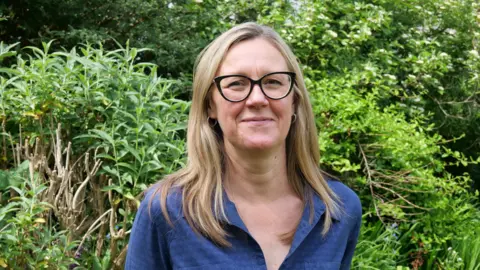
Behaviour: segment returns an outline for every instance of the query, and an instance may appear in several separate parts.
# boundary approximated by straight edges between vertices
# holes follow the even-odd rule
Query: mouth
[[[249,117],[251,118],[246,118],[241,121],[244,122],[264,122],[273,121],[273,119],[272,118],[264,117]]]
[[[243,118],[242,122],[255,124],[260,124],[269,122],[273,121],[273,119],[268,117],[249,117],[244,119]]]

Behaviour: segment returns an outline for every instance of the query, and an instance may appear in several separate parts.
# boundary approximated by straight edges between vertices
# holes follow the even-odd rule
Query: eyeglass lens
[[[220,82],[220,86],[224,96],[228,99],[234,101],[244,100],[249,93],[251,88],[251,82],[248,78],[241,76],[230,76],[223,78]],[[265,94],[269,97],[273,99],[278,99],[283,97],[289,92],[292,85],[292,79],[289,74],[271,74],[264,77],[261,81],[261,87]]]

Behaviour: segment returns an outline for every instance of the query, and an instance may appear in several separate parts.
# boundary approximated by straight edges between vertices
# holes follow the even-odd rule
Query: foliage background
[[[436,0],[300,1],[76,1],[21,0],[1,2],[0,7],[0,118],[2,123],[0,173],[0,267],[9,269],[32,268],[121,269],[140,192],[163,176],[183,166],[185,129],[189,105],[192,66],[197,54],[208,42],[233,25],[247,21],[256,21],[274,27],[292,47],[303,67],[318,125],[323,169],[339,177],[360,195],[364,211],[364,222],[352,269],[480,269],[480,211],[478,205],[480,181],[480,50],[480,4],[474,0],[440,1]]]

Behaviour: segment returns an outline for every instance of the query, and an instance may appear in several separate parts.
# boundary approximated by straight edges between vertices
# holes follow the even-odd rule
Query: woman
[[[252,23],[246,23],[237,26],[224,33],[203,50],[196,62],[193,86],[193,98],[189,117],[187,138],[188,164],[185,168],[169,176],[147,191],[134,222],[127,254],[126,269],[349,269],[361,224],[361,204],[356,194],[340,182],[325,179],[319,168],[319,150],[314,118],[301,71],[293,53],[277,33],[270,28]]]

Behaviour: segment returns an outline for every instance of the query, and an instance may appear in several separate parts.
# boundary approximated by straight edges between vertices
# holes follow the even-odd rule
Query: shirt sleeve
[[[138,211],[136,215],[132,229],[128,246],[125,268],[127,270],[134,270],[138,269],[145,270],[156,269],[163,270],[172,269],[169,258],[168,240],[167,237],[170,229],[161,212],[158,200],[153,200],[149,208],[150,197],[148,194],[141,203]]]
[[[352,224],[353,222],[352,230],[350,233],[345,252],[342,261],[340,270],[346,270],[350,269],[351,264],[358,239],[360,232],[361,225],[362,221],[362,209],[361,204],[359,198],[355,195],[355,202],[353,206],[352,217]]]

